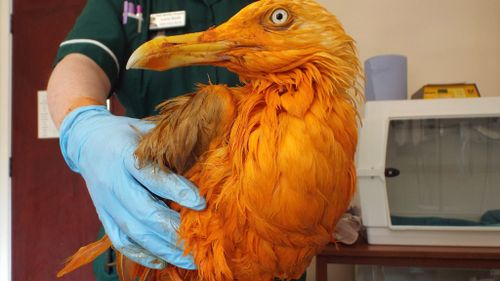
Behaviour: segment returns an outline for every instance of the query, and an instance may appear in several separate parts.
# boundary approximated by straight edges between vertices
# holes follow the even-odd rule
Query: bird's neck
[[[315,100],[320,101],[327,111],[333,108],[339,99],[352,101],[355,97],[356,93],[356,78],[359,71],[357,63],[349,67],[337,65],[333,58],[321,56],[316,59],[312,59],[296,68],[289,71],[277,73],[269,73],[263,76],[253,77],[247,85],[251,92],[263,99],[268,106],[283,110],[292,115],[299,117],[303,117],[308,111]]]

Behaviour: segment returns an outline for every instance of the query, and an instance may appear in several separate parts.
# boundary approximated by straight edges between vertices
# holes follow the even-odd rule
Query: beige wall
[[[340,19],[347,31],[356,39],[361,61],[376,55],[387,54],[402,54],[408,57],[408,90],[409,96],[424,85],[430,83],[449,83],[462,82],[477,83],[482,96],[500,96],[500,0],[317,0]],[[353,281],[353,266],[329,266],[329,280]],[[314,281],[315,269],[313,265],[309,269],[308,281]]]
[[[10,0],[1,0],[0,3],[0,280],[11,280],[10,265],[10,180],[8,173],[8,158],[10,154],[10,57],[9,52],[10,48],[9,31]]]
[[[408,93],[412,94],[425,84],[432,83],[476,82],[483,96],[500,95],[500,0],[357,0],[318,0],[341,20],[347,30],[357,41],[361,60],[380,54],[402,54],[408,57]]]

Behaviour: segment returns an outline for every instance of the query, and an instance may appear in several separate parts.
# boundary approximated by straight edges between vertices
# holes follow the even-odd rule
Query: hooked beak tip
[[[127,61],[126,68],[126,70],[132,69],[134,66],[136,61],[137,60],[133,59],[133,57],[129,57],[131,58]]]

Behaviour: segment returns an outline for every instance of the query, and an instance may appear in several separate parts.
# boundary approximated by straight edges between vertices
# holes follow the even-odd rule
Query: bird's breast
[[[352,182],[346,180],[353,169],[354,150],[345,146],[341,139],[347,138],[347,132],[335,129],[335,125],[339,122],[356,122],[353,120],[336,120],[342,118],[332,112],[329,116],[319,116],[311,110],[301,118],[282,112],[266,119],[266,114],[262,113],[260,121],[248,135],[247,141],[243,146],[245,154],[238,183],[239,188],[238,193],[239,203],[247,209],[250,219],[261,232],[273,233],[275,229],[299,233],[318,232],[317,227],[331,228],[336,216],[335,198],[338,197],[337,193],[350,195],[352,191]],[[357,124],[352,124],[355,129]]]

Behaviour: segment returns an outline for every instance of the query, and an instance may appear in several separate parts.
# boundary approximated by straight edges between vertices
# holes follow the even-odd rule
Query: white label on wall
[[[38,91],[38,136],[39,139],[57,138],[59,137],[59,133],[54,124],[49,113],[47,99],[47,91]]]

